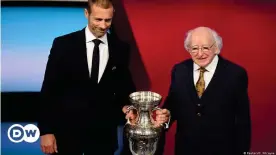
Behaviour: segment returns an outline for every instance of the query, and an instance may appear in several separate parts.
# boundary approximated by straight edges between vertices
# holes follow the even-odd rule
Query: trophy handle
[[[158,110],[163,110],[157,106],[153,108],[152,111],[152,112]],[[164,124],[160,124],[161,127],[164,127]],[[153,121],[155,120],[151,117]]]
[[[127,112],[125,113],[129,113],[131,109],[132,110],[137,110],[137,108],[136,108],[132,105],[128,107],[127,108]],[[132,125],[128,117],[127,121],[127,125],[128,124]],[[138,115],[138,117],[139,117],[139,116]]]
[[[152,111],[159,110],[163,110],[157,106],[153,108]]]

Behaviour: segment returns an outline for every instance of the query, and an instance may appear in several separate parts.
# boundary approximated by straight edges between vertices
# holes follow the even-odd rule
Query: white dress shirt
[[[207,71],[203,73],[204,77],[205,85],[205,89],[206,89],[210,82],[213,76],[217,66],[218,62],[218,56],[216,55],[210,64],[206,67],[205,68]],[[198,69],[201,67],[199,66],[198,65],[194,63],[193,67],[194,69],[193,73],[194,77],[193,75],[194,79],[194,84],[196,87],[196,84],[199,78],[200,71]]]
[[[99,54],[100,58],[99,63],[99,71],[98,82],[99,82],[103,74],[108,61],[109,55],[108,46],[107,35],[106,33],[103,37],[99,38],[98,39],[102,41],[102,42],[99,46],[99,50],[100,50]],[[86,26],[85,31],[86,42],[87,58],[89,73],[90,77],[91,76],[91,72],[92,64],[93,53],[94,45],[93,40],[96,39],[96,38],[91,32],[88,27],[89,26]]]

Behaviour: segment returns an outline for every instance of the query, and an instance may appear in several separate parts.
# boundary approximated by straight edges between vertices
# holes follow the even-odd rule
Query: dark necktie
[[[93,55],[92,62],[91,77],[91,82],[94,84],[98,84],[99,67],[100,58],[99,55],[99,44],[102,42],[98,39],[95,39],[93,40],[94,44]]]
[[[198,96],[201,97],[205,89],[205,86],[204,75],[203,75],[205,71],[208,71],[204,68],[202,67],[200,68],[199,69],[200,73],[199,78],[196,84],[196,88]]]

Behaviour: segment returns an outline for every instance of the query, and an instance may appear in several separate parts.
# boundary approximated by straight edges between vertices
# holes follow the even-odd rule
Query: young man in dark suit
[[[188,32],[185,41],[185,48],[190,54],[192,58],[175,65],[172,70],[171,84],[168,96],[164,104],[164,108],[168,109],[171,113],[170,122],[177,121],[177,126],[175,138],[175,155],[241,155],[250,150],[251,129],[250,112],[250,104],[248,94],[248,78],[246,70],[242,67],[227,60],[219,55],[222,45],[222,38],[213,30],[206,27],[199,27]]]
[[[53,153],[63,155],[91,155],[93,154],[112,155],[117,148],[117,126],[125,121],[124,115],[121,111],[124,105],[128,104],[128,98],[129,94],[135,91],[128,66],[130,52],[127,44],[112,36],[107,33],[111,25],[114,12],[113,6],[111,0],[88,0],[88,6],[85,10],[85,15],[88,20],[88,25],[82,30],[58,37],[54,39],[47,64],[45,75],[41,91],[42,98],[41,107],[41,116],[38,124],[41,134],[41,148],[44,153],[49,154]]]

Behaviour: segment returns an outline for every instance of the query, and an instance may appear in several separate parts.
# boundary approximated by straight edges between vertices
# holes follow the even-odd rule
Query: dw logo
[[[22,125],[18,124],[13,124],[8,130],[8,136],[9,140],[15,143],[19,143],[23,141],[24,140],[25,142],[32,143],[36,142],[39,138],[40,134],[40,132],[37,126],[33,124],[27,124],[27,125],[23,127]]]

